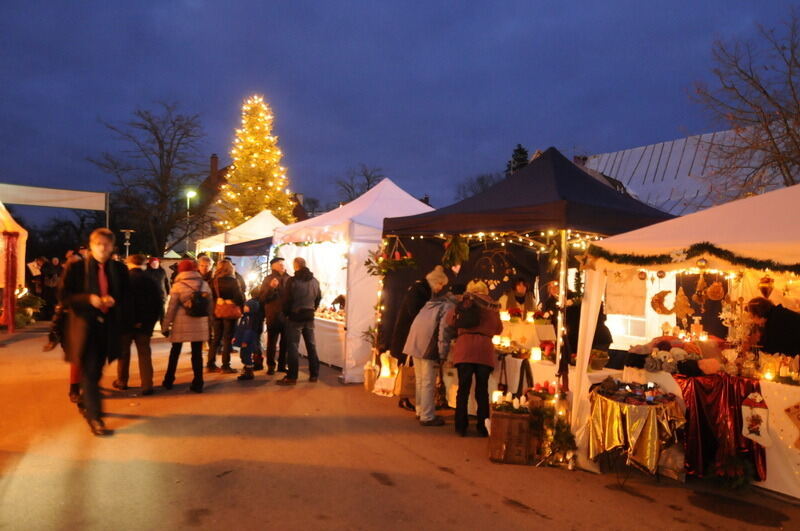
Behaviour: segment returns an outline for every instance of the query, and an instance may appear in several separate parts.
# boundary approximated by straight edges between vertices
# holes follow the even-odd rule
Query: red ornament
[[[412,253],[407,251],[406,254],[406,258],[411,259],[412,257]]]
[[[395,251],[394,255],[394,259],[397,260],[401,260],[401,255],[399,251]]]
[[[640,271],[638,274],[638,278],[641,280],[646,280],[647,276],[647,273],[644,271]]]

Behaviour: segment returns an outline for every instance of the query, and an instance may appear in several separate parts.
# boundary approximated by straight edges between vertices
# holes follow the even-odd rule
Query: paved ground
[[[118,430],[110,439],[94,439],[66,396],[67,369],[58,352],[42,353],[43,336],[27,333],[0,351],[0,529],[36,530],[41,529],[338,529],[636,529],[655,526],[666,529],[717,529],[800,528],[800,508],[754,492],[715,491],[703,483],[680,484],[634,476],[621,488],[615,476],[489,463],[485,439],[455,437],[451,424],[443,428],[421,428],[410,415],[396,407],[396,401],[365,393],[362,387],[339,385],[336,372],[325,368],[318,384],[303,383],[292,389],[280,388],[264,376],[243,385],[230,376],[212,375],[202,396],[186,393],[190,373],[188,355],[182,362],[176,387],[149,397],[137,397],[136,389],[112,394],[106,402],[109,426]],[[165,369],[167,344],[159,343],[155,351],[157,378]],[[107,370],[106,386],[111,383],[113,371]]]

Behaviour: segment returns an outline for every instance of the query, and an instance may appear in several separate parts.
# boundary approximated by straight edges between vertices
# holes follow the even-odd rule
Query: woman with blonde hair
[[[234,266],[231,262],[223,260],[218,263],[211,282],[211,289],[214,302],[214,315],[212,340],[209,352],[208,363],[209,368],[216,367],[216,359],[217,353],[221,353],[222,361],[220,372],[227,373],[237,373],[230,365],[233,338],[238,320],[241,316],[245,299],[239,283],[236,278]]]

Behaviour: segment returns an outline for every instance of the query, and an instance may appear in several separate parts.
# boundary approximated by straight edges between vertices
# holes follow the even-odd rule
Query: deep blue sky
[[[2,1],[0,11],[0,182],[105,190],[109,180],[85,159],[118,148],[98,120],[123,121],[134,108],[162,100],[179,101],[185,111],[201,113],[207,135],[205,151],[219,153],[224,164],[244,96],[262,92],[274,108],[277,129],[293,189],[328,201],[334,199],[334,178],[361,162],[380,167],[400,185],[416,195],[430,193],[437,207],[451,203],[457,180],[484,172],[502,170],[516,142],[534,150],[554,145],[568,154],[606,152],[712,130],[718,128],[689,97],[693,81],[709,78],[712,40],[754,36],[757,23],[775,27],[786,17],[792,2],[671,1],[493,2],[463,1],[207,1]]]

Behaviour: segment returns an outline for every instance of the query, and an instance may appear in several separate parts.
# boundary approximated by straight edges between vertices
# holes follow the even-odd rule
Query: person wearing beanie
[[[197,270],[196,263],[190,259],[184,259],[178,263],[176,277],[171,289],[162,331],[172,344],[167,369],[162,384],[165,389],[172,389],[183,342],[189,342],[191,346],[191,362],[194,376],[189,390],[200,394],[203,389],[203,371],[202,344],[209,339],[209,329],[208,320],[213,310],[213,301],[210,288]]]
[[[455,299],[446,289],[448,278],[440,265],[425,276],[431,287],[432,296],[418,313],[411,326],[404,349],[404,354],[413,357],[416,387],[415,392],[416,413],[422,426],[441,426],[445,424],[444,419],[435,414],[435,400],[436,382],[439,364],[446,360],[449,352],[453,329],[447,326],[444,316],[455,306]]]
[[[481,281],[471,281],[467,286],[467,292],[457,307],[450,311],[446,319],[449,326],[457,329],[456,339],[452,348],[453,360],[458,372],[458,387],[455,420],[455,431],[462,436],[466,436],[469,422],[468,405],[473,379],[475,380],[475,399],[477,403],[477,433],[484,438],[489,435],[484,423],[489,417],[489,406],[488,383],[489,377],[495,366],[497,356],[492,341],[493,336],[500,334],[503,328],[499,315],[499,306],[488,295],[488,287]],[[476,318],[473,322],[465,316],[472,312]]]

